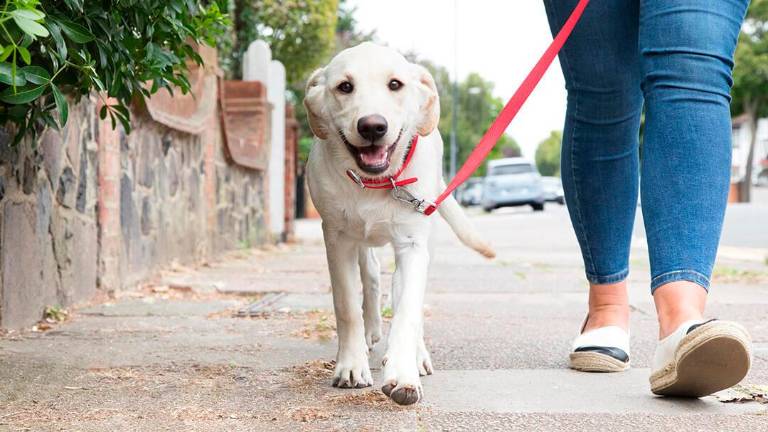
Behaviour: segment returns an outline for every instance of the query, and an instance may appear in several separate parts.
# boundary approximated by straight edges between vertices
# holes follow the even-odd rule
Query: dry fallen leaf
[[[152,292],[157,293],[163,293],[168,292],[169,288],[169,287],[165,285],[161,285],[159,286],[155,286],[151,288]]]
[[[748,384],[746,385],[738,385],[726,390],[716,393],[715,398],[724,403],[736,403],[755,402],[768,404],[768,385],[754,385]]]

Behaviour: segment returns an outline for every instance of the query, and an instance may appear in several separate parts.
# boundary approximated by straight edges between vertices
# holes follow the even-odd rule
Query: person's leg
[[[638,1],[591,2],[559,57],[568,89],[568,103],[563,138],[561,173],[566,200],[571,219],[581,250],[587,277],[590,284],[589,317],[585,330],[614,325],[627,329],[629,312],[625,280],[627,276],[631,235],[637,201],[638,177],[638,132],[643,101],[640,89],[640,69],[638,48]],[[576,4],[577,0],[545,0],[547,15],[553,34],[559,30]]]
[[[700,397],[731,387],[743,379],[749,371],[751,344],[747,330],[735,322],[702,319],[709,281],[716,254],[727,198],[730,173],[731,139],[729,96],[734,51],[748,0],[641,0],[639,45],[642,57],[643,89],[646,102],[646,124],[642,164],[642,203],[648,242],[652,277],[651,288],[658,311],[660,340],[655,351],[650,379],[651,391],[658,395]]]
[[[642,66],[642,87],[646,103],[646,124],[642,155],[642,206],[648,242],[652,277],[651,288],[658,311],[661,338],[667,336],[685,321],[701,318],[715,258],[726,205],[730,175],[731,145],[730,100],[731,72],[735,47],[748,0],[640,0],[640,21],[639,44]]]

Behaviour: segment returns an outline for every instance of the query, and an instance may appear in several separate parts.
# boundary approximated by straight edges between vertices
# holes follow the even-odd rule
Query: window
[[[506,175],[519,174],[530,173],[534,171],[532,166],[529,164],[516,164],[512,165],[502,165],[494,167],[490,170],[490,175],[495,176]]]

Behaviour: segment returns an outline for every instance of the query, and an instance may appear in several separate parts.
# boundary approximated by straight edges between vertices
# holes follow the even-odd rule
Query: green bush
[[[147,97],[161,89],[189,91],[188,62],[203,63],[195,48],[196,44],[205,43],[213,45],[229,26],[225,13],[227,1],[169,0],[56,0],[42,3],[38,0],[6,0],[0,16],[0,125],[16,125],[16,142],[28,134],[33,135],[46,125],[57,129],[67,122],[67,106],[65,94],[73,96],[75,100],[94,91],[101,97],[112,97],[116,102],[105,105],[100,114],[103,119],[110,115],[113,127],[118,120],[130,132],[130,104],[136,99]]]
[[[549,137],[541,142],[538,146],[535,155],[535,161],[539,171],[544,176],[560,176],[561,151],[562,137],[562,131],[552,131]]]
[[[271,48],[273,58],[282,62],[286,69],[288,85],[298,85],[311,71],[327,59],[334,47],[337,18],[338,0],[234,0],[231,11],[234,18],[235,45],[231,57],[229,75],[240,79],[242,54],[254,40],[264,40]]]

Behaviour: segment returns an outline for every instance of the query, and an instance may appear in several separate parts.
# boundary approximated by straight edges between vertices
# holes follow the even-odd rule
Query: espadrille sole
[[[630,366],[629,362],[623,362],[608,355],[595,352],[584,351],[586,352],[574,352],[570,354],[570,368],[576,370],[586,372],[620,372],[628,370]]]
[[[750,350],[750,336],[740,324],[724,321],[713,321],[697,328],[683,338],[676,351],[674,360],[661,369],[653,373],[650,378],[651,390],[654,394],[667,396],[690,397],[702,397],[731,387],[739,383],[746,375],[749,370],[751,361]]]

